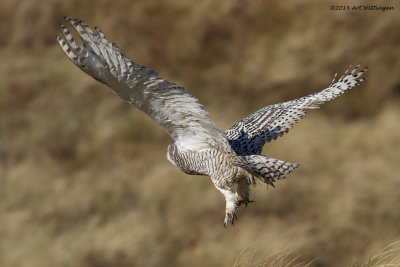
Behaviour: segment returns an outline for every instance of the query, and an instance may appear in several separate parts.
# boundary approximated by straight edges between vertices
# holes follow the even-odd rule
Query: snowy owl
[[[110,87],[112,91],[131,104],[145,113],[162,126],[173,139],[173,143],[168,146],[167,157],[170,162],[187,174],[210,176],[215,187],[224,195],[226,202],[224,225],[233,224],[237,218],[237,212],[240,205],[247,205],[251,202],[250,197],[250,185],[254,185],[259,181],[273,186],[275,181],[283,178],[300,165],[260,155],[264,144],[281,136],[289,131],[299,119],[306,114],[305,109],[315,109],[325,102],[330,101],[365,80],[361,77],[367,68],[359,70],[359,64],[350,73],[348,69],[341,78],[336,79],[336,75],[328,88],[316,93],[290,101],[264,107],[233,125],[230,129],[223,131],[212,121],[207,117],[207,113],[198,102],[196,98],[192,97],[185,89],[158,77],[158,73],[143,66],[138,65],[126,57],[114,43],[109,43],[101,30],[96,27],[94,31],[85,24],[82,20],[65,18],[79,34],[82,40],[83,46],[77,44],[67,28],[60,23],[62,37],[57,36],[58,42],[70,60],[82,70],[94,78]]]

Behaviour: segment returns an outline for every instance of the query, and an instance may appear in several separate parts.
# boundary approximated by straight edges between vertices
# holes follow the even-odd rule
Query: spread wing
[[[265,143],[276,139],[289,131],[306,113],[305,109],[315,109],[326,102],[334,99],[348,90],[359,84],[367,78],[360,78],[368,68],[358,71],[359,65],[348,74],[348,69],[343,76],[336,81],[336,75],[329,87],[319,92],[290,101],[273,105],[267,106],[259,110],[238,122],[225,132],[228,140],[232,148],[240,155],[245,155],[260,154]]]
[[[75,29],[82,39],[83,47],[77,44],[67,28],[60,23],[63,38],[57,35],[57,40],[71,61],[89,75],[110,87],[114,93],[144,112],[164,128],[177,144],[189,149],[199,149],[214,146],[231,150],[223,132],[208,118],[206,113],[196,99],[186,92],[185,88],[179,87],[159,77],[157,72],[150,70],[144,66],[137,65],[122,54],[116,44],[108,42],[101,30],[96,27],[94,31],[81,20],[65,18]]]

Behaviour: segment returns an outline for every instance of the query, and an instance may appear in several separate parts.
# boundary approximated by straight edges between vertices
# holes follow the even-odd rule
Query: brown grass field
[[[290,0],[286,1],[252,0],[189,1],[69,0],[1,0],[0,8],[0,266],[87,266],[100,267],[123,266],[400,266],[400,182],[400,7],[398,1],[359,0],[345,1]],[[322,89],[329,85],[336,71],[343,72],[351,64],[362,63],[369,66],[367,81],[336,100],[309,114],[289,134],[265,146],[264,154],[284,160],[301,163],[301,167],[277,184],[275,189],[261,185],[253,189],[252,196],[256,202],[239,211],[239,223],[225,230],[223,223],[225,202],[222,195],[215,190],[208,177],[185,175],[166,160],[166,147],[172,141],[155,122],[117,97],[108,89],[76,68],[62,52],[55,38],[63,16],[82,18],[91,26],[100,26],[110,40],[117,43],[123,52],[134,61],[158,71],[160,76],[187,88],[203,105],[222,130],[261,107],[302,96]],[[394,5],[394,11],[330,11],[331,3],[350,5]]]

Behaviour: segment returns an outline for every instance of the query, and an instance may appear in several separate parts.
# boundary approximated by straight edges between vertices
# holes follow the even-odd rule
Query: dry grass
[[[387,246],[378,252],[368,260],[368,261],[365,265],[369,267],[370,266],[400,266],[400,241],[397,241]]]
[[[256,251],[256,248],[247,249],[242,251],[235,261],[233,265],[235,267],[241,266],[252,267],[293,267],[300,266],[305,267],[312,266],[317,260],[317,258],[307,263],[301,262],[299,261],[299,257],[294,256],[292,252],[288,246],[268,256],[264,259],[255,260],[254,252]],[[361,266],[366,267],[383,267],[400,266],[400,241],[392,243],[376,253],[372,256],[366,262],[362,263],[355,260],[351,263],[346,266],[350,267],[357,267]]]
[[[390,262],[400,255],[396,247],[390,259],[385,259],[387,249],[376,258],[370,256],[400,238],[399,188],[400,130],[398,122],[400,113],[400,48],[398,12],[331,12],[323,1],[179,1],[84,1],[41,0],[24,1],[4,0],[0,7],[0,266],[217,266],[248,265],[284,266],[302,263],[312,266],[344,266],[352,262],[374,266]],[[115,41],[129,57],[160,72],[161,76],[184,86],[203,103],[213,119],[224,129],[259,107],[313,92],[328,85],[334,72],[361,61],[370,66],[368,82],[311,114],[286,136],[266,146],[265,154],[282,159],[301,163],[301,167],[273,189],[260,186],[253,193],[256,203],[240,211],[238,226],[226,230],[222,227],[224,200],[206,177],[186,176],[165,160],[166,147],[171,140],[155,123],[110,93],[108,89],[86,76],[69,62],[56,43],[57,25],[64,15],[82,18],[91,26],[100,26],[110,40]],[[250,247],[252,256],[239,257]]]

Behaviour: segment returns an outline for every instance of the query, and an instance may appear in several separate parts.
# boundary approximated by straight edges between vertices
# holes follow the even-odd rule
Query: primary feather
[[[107,85],[118,95],[145,113],[163,127],[176,142],[188,148],[198,149],[203,144],[209,144],[225,150],[229,148],[223,132],[208,118],[206,113],[196,99],[191,96],[185,89],[158,77],[158,73],[143,66],[137,65],[122,54],[116,44],[109,43],[101,30],[96,27],[94,32],[81,20],[65,18],[72,25],[82,38],[83,47],[77,45],[69,31],[64,25],[60,25],[64,38],[56,37],[61,46],[72,62],[85,72],[99,81]]]
[[[320,92],[290,101],[265,107],[243,119],[224,132],[217,127],[215,123],[208,118],[207,114],[197,100],[184,89],[159,77],[158,73],[143,66],[138,65],[123,55],[116,44],[108,42],[101,30],[96,27],[94,31],[81,20],[65,18],[78,33],[82,41],[83,46],[78,45],[66,26],[60,24],[62,37],[57,36],[58,42],[70,60],[87,74],[110,87],[113,92],[145,113],[162,126],[175,141],[168,147],[167,159],[187,174],[208,175],[218,190],[225,196],[226,206],[224,225],[235,222],[237,210],[240,205],[250,203],[249,195],[250,191],[249,185],[261,181],[273,186],[276,179],[283,179],[285,175],[297,168],[298,164],[283,161],[260,155],[264,144],[286,133],[300,119],[305,115],[305,109],[317,108],[322,104],[335,98],[365,80],[361,77],[367,68],[358,71],[359,65],[350,73],[346,72],[341,78],[336,81],[336,76],[329,87]],[[236,192],[232,188],[238,184]]]
[[[226,130],[226,135],[232,147],[238,154],[243,155],[260,154],[265,143],[274,140],[288,132],[306,113],[305,109],[315,109],[320,107],[324,103],[334,99],[348,90],[359,84],[367,78],[360,78],[367,69],[367,68],[357,72],[360,66],[358,65],[348,74],[349,69],[336,81],[337,74],[329,87],[319,92],[293,100],[277,104],[264,107],[233,125],[230,129]]]

